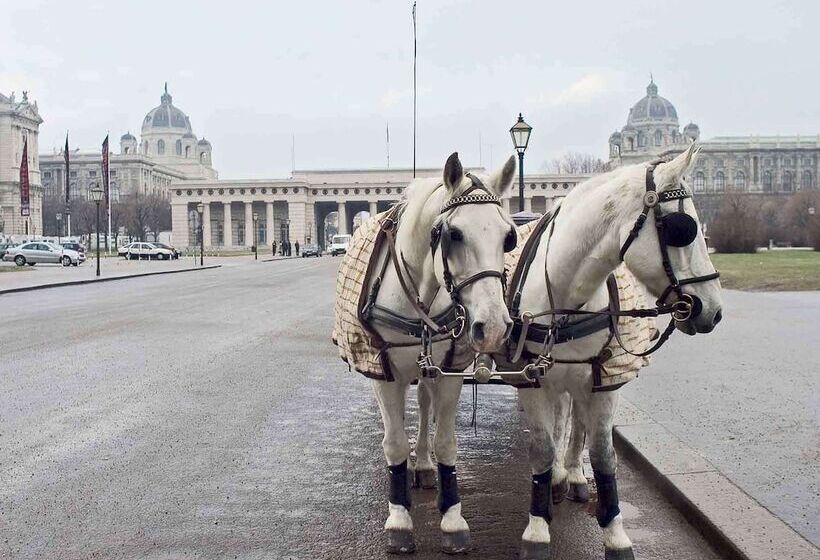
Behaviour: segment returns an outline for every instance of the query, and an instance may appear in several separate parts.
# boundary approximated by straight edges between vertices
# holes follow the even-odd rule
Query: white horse
[[[457,341],[470,357],[475,352],[488,352],[502,346],[512,324],[504,301],[502,281],[504,251],[515,245],[514,226],[496,199],[501,197],[511,185],[516,169],[515,159],[511,157],[501,169],[489,178],[465,174],[456,153],[446,161],[443,180],[417,179],[407,188],[405,204],[395,236],[396,254],[400,256],[403,280],[393,266],[386,266],[376,300],[378,306],[397,315],[418,320],[419,314],[402,284],[413,285],[432,318],[456,302],[463,307],[467,318],[466,335]],[[383,446],[390,476],[390,496],[385,527],[389,552],[411,552],[415,549],[410,504],[408,462],[410,447],[405,429],[405,403],[408,386],[420,376],[418,340],[374,321],[373,325],[385,342],[398,345],[387,350],[394,381],[372,381],[383,420],[385,432]],[[462,377],[439,377],[420,379],[426,390],[419,391],[425,413],[429,414],[431,396],[438,424],[433,444],[439,473],[439,508],[441,512],[442,548],[445,553],[465,552],[469,543],[469,526],[462,516],[455,471],[456,453],[455,419],[458,400],[463,382]],[[435,478],[427,435],[417,445],[416,477],[426,485]],[[432,343],[432,357],[435,363],[442,363],[451,347],[452,339]],[[431,231],[441,238],[431,248]]]
[[[548,309],[607,309],[608,297],[604,280],[622,261],[658,300],[658,307],[685,300],[683,319],[671,324],[686,334],[709,333],[721,319],[720,285],[708,253],[684,177],[693,165],[697,152],[694,145],[673,160],[650,169],[647,163],[623,167],[583,182],[565,198],[554,221],[554,229],[545,231],[521,292],[520,310],[536,313]],[[567,364],[560,361],[584,360],[596,355],[607,341],[607,330],[555,346],[551,355],[556,361],[539,388],[519,389],[519,396],[530,430],[530,463],[533,480],[530,519],[522,537],[522,558],[545,559],[550,557],[551,486],[570,483],[576,492],[582,492],[587,482],[580,465],[586,431],[598,495],[597,519],[603,530],[606,560],[633,559],[632,544],[622,525],[615,478],[617,462],[612,439],[613,420],[618,400],[618,391],[592,392],[592,367],[588,364]],[[566,392],[572,397],[575,431],[564,462],[552,436],[562,440],[569,407]],[[675,221],[665,223],[667,232],[655,228],[654,218],[675,213]],[[544,353],[544,346],[527,341],[525,351],[535,355]],[[688,239],[666,239],[670,228]],[[649,216],[645,224],[635,220],[643,212]],[[548,300],[547,276],[552,287],[552,303]],[[648,194],[650,181],[657,187],[654,195]],[[673,279],[677,279],[678,289],[669,288]]]

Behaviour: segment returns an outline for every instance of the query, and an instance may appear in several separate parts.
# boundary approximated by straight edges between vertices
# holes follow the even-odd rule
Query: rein
[[[710,274],[679,280],[674,273],[668,253],[668,245],[681,247],[691,244],[697,236],[697,225],[694,219],[683,211],[683,200],[693,195],[688,189],[679,188],[657,193],[653,170],[662,161],[653,161],[646,169],[646,190],[643,209],[619,251],[619,260],[623,261],[624,256],[639,234],[652,210],[658,237],[663,269],[670,282],[656,301],[655,307],[623,310],[618,307],[618,288],[612,275],[608,276],[607,283],[610,303],[607,309],[597,311],[567,308],[555,308],[548,270],[548,244],[545,262],[545,279],[550,309],[538,313],[524,312],[519,315],[519,306],[524,283],[535,255],[535,250],[549,227],[547,243],[551,240],[560,206],[553,213],[545,215],[536,226],[522,254],[524,266],[514,274],[514,283],[508,299],[509,308],[514,322],[514,333],[519,332],[517,344],[511,358],[512,363],[520,361],[527,340],[543,343],[542,351],[536,356],[533,366],[538,369],[540,378],[556,363],[589,363],[599,367],[609,352],[607,346],[613,337],[626,353],[640,357],[647,356],[658,350],[669,338],[675,329],[676,323],[697,315],[702,306],[696,297],[683,292],[682,286],[718,279],[718,271]],[[651,347],[643,352],[634,352],[625,346],[618,327],[618,317],[632,317],[641,318],[658,317],[666,314],[670,315],[670,322]],[[557,360],[552,357],[553,345],[598,332],[608,326],[611,333],[599,354],[586,360]],[[679,200],[678,212],[663,214],[658,203]],[[549,315],[552,319],[545,333],[543,326],[534,323],[535,319]],[[582,320],[570,324],[569,319],[574,316],[586,316],[587,325]],[[666,300],[673,291],[679,298],[669,305]],[[591,322],[596,317],[605,317],[607,322]]]

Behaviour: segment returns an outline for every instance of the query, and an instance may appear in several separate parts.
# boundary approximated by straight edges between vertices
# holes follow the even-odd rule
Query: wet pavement
[[[347,371],[329,341],[336,258],[247,264],[181,275],[169,275],[0,296],[0,387],[0,558],[63,559],[114,558],[370,559],[384,557],[382,528],[386,512],[387,481],[381,448],[381,423],[368,380]],[[525,434],[518,415],[514,390],[504,387],[480,387],[478,395],[478,436],[472,430],[470,389],[464,391],[458,418],[460,484],[465,516],[472,528],[474,558],[515,558],[530,499]],[[619,477],[623,513],[639,559],[708,559],[718,558],[696,533],[629,464],[622,462]],[[600,529],[583,504],[563,503],[558,508],[552,529],[554,559],[603,559]],[[419,559],[438,558],[438,516],[433,490],[413,494]],[[414,420],[414,397],[408,421]]]
[[[724,290],[723,320],[712,334],[689,337],[677,333],[641,374],[640,378],[624,388],[624,395],[634,404],[707,459],[734,483],[815,545],[820,546],[820,383],[820,335],[817,319],[820,314],[820,292],[750,293]]]

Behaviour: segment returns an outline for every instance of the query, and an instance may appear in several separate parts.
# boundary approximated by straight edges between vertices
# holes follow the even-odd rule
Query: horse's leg
[[[423,378],[418,384],[417,391],[419,414],[419,422],[417,440],[415,451],[416,455],[414,470],[414,487],[429,489],[436,487],[436,475],[430,451],[430,429],[432,405],[432,389],[429,385],[430,381]]]
[[[553,465],[552,488],[552,499],[554,504],[558,504],[565,499],[568,489],[567,472],[564,466],[564,460],[567,447],[570,423],[571,398],[568,393],[555,394],[553,402],[554,420],[553,438],[555,453]]]
[[[410,449],[404,423],[405,403],[407,384],[399,382],[373,381],[374,392],[379,405],[384,425],[383,449],[387,461],[390,480],[389,502],[388,506],[389,514],[384,526],[387,536],[387,551],[395,553],[409,553],[415,550],[413,535],[413,524],[409,511],[411,506],[408,461]]]
[[[571,418],[572,425],[569,443],[566,453],[565,464],[569,486],[567,497],[572,501],[584,503],[589,501],[589,491],[586,477],[583,470],[583,452],[586,436],[586,430],[582,420],[579,406],[572,405]]]
[[[434,445],[439,477],[439,489],[438,504],[442,517],[440,526],[442,533],[442,551],[449,554],[466,552],[469,547],[469,527],[462,515],[455,467],[457,451],[455,432],[455,420],[458,402],[463,382],[462,378],[441,376],[436,381],[436,393],[434,401],[436,416],[436,430],[434,438]]]
[[[546,388],[519,389],[519,401],[522,405],[530,432],[529,458],[532,476],[531,504],[528,524],[522,536],[521,558],[525,560],[548,560],[550,556],[550,544],[551,540],[549,528],[552,518],[552,502],[551,489],[552,471],[555,455],[554,445],[552,438],[554,418],[552,407],[555,403],[555,396],[548,393]]]
[[[632,543],[624,530],[622,517],[620,513],[616,479],[617,459],[612,440],[613,421],[617,406],[618,395],[616,391],[573,395],[576,403],[581,405],[589,441],[590,459],[597,489],[597,500],[596,517],[603,530],[606,560],[633,560]]]

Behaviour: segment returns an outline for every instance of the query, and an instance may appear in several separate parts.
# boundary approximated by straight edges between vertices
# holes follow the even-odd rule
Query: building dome
[[[187,132],[181,137],[184,139],[196,139],[196,135],[195,135],[191,132]]]
[[[700,134],[699,127],[695,124],[691,122],[685,126],[683,131],[685,136],[693,141],[698,139]]]
[[[620,132],[616,130],[616,131],[612,133],[609,139],[610,144],[618,144],[622,141],[622,136]]]
[[[125,134],[121,136],[121,141],[136,141],[136,137],[133,136],[130,132],[130,131],[125,133]]]
[[[658,88],[652,79],[646,89],[647,95],[640,100],[631,108],[627,122],[631,125],[653,123],[659,123],[678,124],[678,118],[676,110],[670,101],[658,95]]]
[[[161,97],[161,105],[149,111],[143,121],[142,133],[152,132],[177,132],[182,131],[191,133],[192,130],[189,118],[178,108],[173,105],[172,98],[168,91],[166,82],[164,94]]]
[[[207,140],[204,137],[197,142],[198,145],[202,146],[206,146],[210,147],[211,145],[211,143]]]

